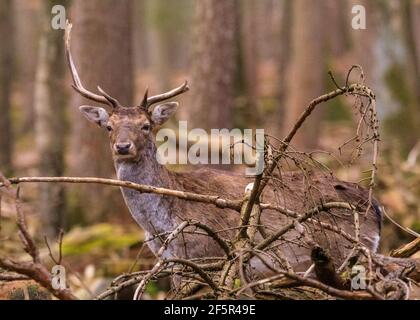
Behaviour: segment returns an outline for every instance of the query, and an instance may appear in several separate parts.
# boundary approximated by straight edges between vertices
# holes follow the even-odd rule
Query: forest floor
[[[76,225],[67,230],[63,239],[63,261],[69,273],[68,277],[71,288],[78,297],[88,299],[105,290],[112,279],[123,273],[148,269],[153,265],[154,257],[147,248],[142,246],[144,233],[129,216],[119,214],[112,218],[108,218],[91,225]],[[420,233],[420,163],[413,160],[414,155],[407,159],[402,158],[394,152],[391,145],[381,146],[382,152],[379,163],[378,180],[374,195],[386,209],[387,214],[403,226]],[[16,230],[14,208],[5,199],[2,204],[0,226],[0,254],[22,258],[26,255],[21,248]],[[40,230],[41,224],[36,211],[37,185],[25,185],[23,192],[24,209],[27,216],[30,230],[40,245],[42,257],[53,265]],[[379,251],[385,254],[405,243],[410,242],[414,238],[385,217]],[[369,163],[362,158],[350,166],[341,166],[333,161],[324,159],[331,167],[339,178],[350,181],[360,181],[363,177],[363,171],[367,169]],[[29,175],[36,175],[36,167],[37,157],[26,142],[22,142],[15,165],[20,176]],[[337,153],[335,146],[338,135],[348,135],[349,129],[341,130],[342,126],[330,126],[322,132],[321,149]],[[162,281],[158,286],[154,284],[148,287],[146,298],[163,298],[169,282]],[[57,253],[57,244],[51,244],[53,253]]]

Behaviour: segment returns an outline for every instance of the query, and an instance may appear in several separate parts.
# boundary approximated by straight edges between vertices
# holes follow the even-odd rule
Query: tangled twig
[[[284,139],[276,139],[280,146],[276,148],[266,140],[264,154],[265,168],[247,188],[242,199],[228,199],[222,197],[156,187],[112,179],[77,177],[27,177],[2,179],[0,186],[11,192],[11,185],[34,182],[63,183],[94,183],[133,189],[141,193],[151,193],[214,205],[222,209],[233,209],[238,214],[239,222],[231,239],[226,239],[220,235],[224,230],[215,230],[201,221],[184,220],[172,231],[157,235],[163,243],[156,256],[157,261],[151,269],[122,275],[116,278],[107,290],[98,295],[95,299],[105,299],[129,286],[136,286],[134,300],[140,299],[150,281],[170,276],[178,283],[173,298],[213,298],[218,299],[275,297],[280,298],[287,296],[286,290],[304,290],[341,299],[403,299],[409,296],[407,281],[418,281],[420,273],[420,262],[413,259],[398,259],[374,254],[363,244],[360,221],[372,209],[377,163],[379,138],[375,96],[371,89],[364,84],[364,74],[360,66],[353,66],[348,72],[344,86],[340,86],[332,74],[330,75],[336,89],[311,101]],[[315,152],[305,153],[294,149],[291,144],[294,137],[317,106],[342,95],[355,97],[357,109],[360,116],[355,136],[339,147],[339,151],[346,145],[355,142],[358,156],[366,143],[371,143],[373,148],[368,196],[365,203],[324,199],[322,193],[312,181],[308,168],[312,166],[332,174],[332,170],[315,158]],[[18,225],[25,251],[34,259],[30,264],[15,263],[7,259],[0,259],[0,266],[38,281],[48,289],[53,290],[48,283],[50,276],[40,261],[36,245],[28,233],[24,216],[19,207],[19,195],[14,198],[18,215]],[[222,257],[187,258],[167,255],[168,247],[183,234],[197,234],[209,236],[221,248]],[[282,180],[282,170],[291,161],[302,173],[305,208],[301,210],[292,210],[285,205],[279,205],[282,194],[279,190],[290,188]],[[310,263],[303,272],[297,272],[278,246],[288,244],[308,248],[312,254]],[[359,291],[351,291],[349,275],[356,264],[367,268],[367,287]],[[288,218],[280,229],[275,230],[262,222],[266,209]],[[338,240],[348,251],[338,266],[328,253],[328,246]],[[353,217],[354,228],[351,232],[342,228],[335,220],[337,210],[345,211]],[[407,257],[420,248],[417,240],[391,254],[398,257]],[[263,192],[268,184],[272,185],[278,203],[266,203],[262,197]],[[322,232],[329,241],[324,247],[313,240],[312,232]],[[256,275],[253,263],[264,265],[271,275]],[[350,76],[353,70],[360,70],[360,82],[349,84]],[[59,298],[75,298],[66,290],[52,292]],[[61,261],[61,252],[57,260],[49,249],[51,258],[57,263]],[[201,287],[206,287],[207,292],[197,292]],[[330,220],[326,221],[320,217],[327,214]],[[321,194],[318,202],[314,193]],[[385,276],[375,270],[386,271]],[[294,237],[287,236],[294,231]]]

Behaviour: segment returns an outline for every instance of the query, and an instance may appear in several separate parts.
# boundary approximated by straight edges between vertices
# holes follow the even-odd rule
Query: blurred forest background
[[[88,0],[0,0],[0,171],[7,176],[82,176],[115,177],[106,132],[87,122],[77,110],[86,101],[73,91],[64,53],[63,30],[51,29],[51,10],[54,5],[63,5],[73,25],[73,55],[84,85],[93,92],[98,84],[126,106],[139,104],[147,86],[153,94],[169,90],[187,79],[192,89],[179,99],[181,105],[171,125],[176,125],[176,120],[189,120],[189,128],[264,128],[266,132],[281,139],[311,99],[336,88],[327,73],[331,69],[338,83],[345,84],[348,69],[356,63],[363,67],[367,83],[377,95],[381,137],[378,182],[375,193],[390,215],[401,224],[420,232],[420,51],[420,0],[414,0],[226,0]],[[98,186],[41,184],[24,186],[22,194],[31,229],[42,242],[44,233],[53,240],[61,228],[65,229],[63,252],[65,260],[75,271],[74,282],[80,283],[81,290],[94,290],[103,285],[100,279],[113,277],[132,268],[142,240],[142,232],[132,220],[117,188]],[[304,126],[293,145],[307,151],[322,149],[335,153],[344,163],[348,163],[348,154],[339,154],[337,148],[354,134],[357,122],[349,100],[339,98],[321,107]],[[9,240],[15,227],[13,207],[5,203],[2,210],[0,236],[0,253],[18,251]],[[358,182],[369,167],[369,149],[366,157],[349,166],[326,160],[339,178]],[[386,252],[411,239],[409,235],[386,220],[380,251]],[[366,7],[367,29],[352,30],[352,6],[358,3]],[[153,255],[142,252],[135,270],[153,262]]]

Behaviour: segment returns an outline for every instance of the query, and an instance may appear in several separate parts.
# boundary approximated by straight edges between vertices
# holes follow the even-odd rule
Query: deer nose
[[[124,155],[128,154],[131,147],[131,143],[129,142],[126,142],[122,143],[117,143],[115,144],[116,150],[119,154]]]

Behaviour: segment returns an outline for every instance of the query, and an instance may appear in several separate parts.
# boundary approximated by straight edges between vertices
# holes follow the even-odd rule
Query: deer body
[[[73,80],[73,88],[86,98],[110,106],[110,111],[100,107],[83,105],[80,109],[87,119],[106,129],[109,133],[111,149],[118,178],[137,183],[202,194],[222,196],[228,199],[237,200],[243,199],[245,187],[253,180],[233,173],[203,168],[185,173],[171,172],[157,162],[152,129],[163,124],[176,111],[178,104],[174,102],[168,102],[152,107],[156,103],[171,98],[188,90],[187,82],[171,91],[156,96],[148,97],[147,89],[140,106],[126,108],[99,87],[100,95],[88,91],[82,85],[71,55],[69,42],[71,25],[66,28],[66,54]],[[354,184],[340,181],[330,176],[319,173],[286,173],[276,178],[279,183],[270,182],[261,196],[261,202],[275,204],[301,214],[317,205],[333,201],[344,201],[358,207],[360,213],[360,241],[375,252],[379,239],[381,218],[379,207],[374,203],[367,211],[368,192]],[[162,245],[166,236],[184,220],[193,220],[201,222],[217,232],[220,237],[228,241],[232,239],[236,233],[240,218],[239,213],[230,209],[220,209],[211,204],[185,201],[177,198],[154,194],[142,194],[134,190],[123,188],[122,192],[126,203],[134,219],[146,232],[151,250],[156,253]],[[329,224],[353,236],[354,232],[353,212],[345,209],[332,209],[325,212],[320,212],[303,224],[312,240],[328,250],[337,266],[345,257],[351,247],[349,241],[331,231],[320,226],[316,221]],[[165,252],[164,257],[196,258],[201,257],[222,257],[224,253],[217,243],[204,233],[193,233],[195,227],[189,226],[182,235],[173,240]],[[272,244],[274,250],[278,248],[296,271],[308,269],[310,262],[310,248],[298,242],[303,234],[293,228]],[[293,221],[290,217],[273,210],[264,210],[261,215],[261,223],[267,234],[273,233]],[[259,261],[250,264],[259,272],[267,271],[265,266]],[[261,232],[257,232],[255,242],[263,240]],[[309,178],[311,185],[308,191],[307,183]]]
[[[160,249],[167,234],[174,230],[181,222],[189,219],[199,221],[217,231],[228,230],[220,233],[227,240],[232,239],[239,224],[239,213],[228,209],[220,209],[210,204],[188,202],[176,198],[153,194],[141,194],[132,189],[122,188],[124,199],[134,219],[146,232],[149,247],[155,254]],[[241,199],[246,185],[253,180],[237,174],[204,168],[183,173],[171,172],[157,162],[155,143],[151,139],[146,143],[146,148],[138,162],[131,162],[115,160],[115,166],[118,178],[126,181],[203,194],[222,195],[231,199]],[[185,234],[172,242],[163,255],[167,258],[177,258],[221,257],[225,253],[209,236]],[[355,185],[320,175],[314,174],[313,180],[322,191],[323,201],[345,201],[358,202],[365,201],[367,191]],[[287,234],[286,238],[278,242],[280,249],[296,270],[306,270],[311,263],[309,249],[293,244],[293,240],[301,236],[293,230]],[[301,173],[286,173],[283,179],[290,186],[280,190],[283,201],[279,204],[302,213],[306,206],[301,200],[304,190]],[[368,215],[361,220],[362,242],[375,251],[378,245],[381,219],[377,208],[372,208]],[[338,236],[330,232],[325,233],[319,232],[313,239],[319,243],[324,243],[331,251],[337,263],[343,260],[347,251],[342,240],[337,243],[333,240]],[[353,215],[343,210],[333,210],[337,217],[333,217],[325,213],[319,216],[321,220],[337,225],[351,234],[354,228]],[[275,211],[265,210],[262,215],[262,224],[272,227],[270,231],[275,231],[291,221]],[[262,198],[267,202],[275,202],[274,194],[269,188]],[[255,258],[253,264],[258,272],[265,273],[269,271]],[[321,197],[318,202],[313,204],[320,204]],[[262,240],[260,235],[257,240]]]

